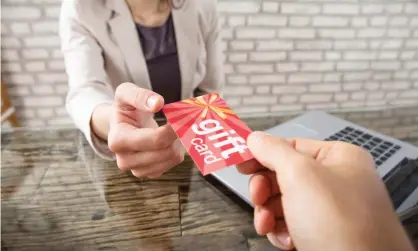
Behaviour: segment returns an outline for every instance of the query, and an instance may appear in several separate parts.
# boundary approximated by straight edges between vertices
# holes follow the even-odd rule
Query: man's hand
[[[163,126],[159,127],[153,118],[154,114],[161,110],[164,103],[163,97],[149,90],[140,88],[133,84],[129,83],[123,83],[117,89],[115,95],[115,106],[110,123],[110,129],[108,137],[108,143],[110,150],[116,154],[117,164],[121,170],[130,170],[135,177],[149,177],[153,178],[158,177],[171,168],[181,163],[184,159],[184,155],[185,151],[172,128],[168,124]]]
[[[326,142],[307,139],[294,139],[286,140],[270,136],[260,132],[255,132],[248,137],[248,145],[256,160],[249,161],[238,166],[239,171],[246,174],[254,174],[251,178],[249,186],[251,199],[255,207],[254,222],[257,232],[261,235],[266,235],[272,244],[279,248],[289,250],[295,246],[299,251],[314,250],[337,250],[341,251],[362,250],[413,250],[397,218],[386,190],[376,170],[372,157],[360,148],[343,142]]]

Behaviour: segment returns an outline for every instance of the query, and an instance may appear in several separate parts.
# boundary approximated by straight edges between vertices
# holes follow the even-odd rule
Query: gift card
[[[193,160],[204,176],[205,175],[229,166],[238,164],[253,158],[253,156],[246,144],[247,137],[251,133],[251,129],[231,110],[223,99],[217,93],[213,93],[165,105],[163,110],[168,122],[172,127]]]

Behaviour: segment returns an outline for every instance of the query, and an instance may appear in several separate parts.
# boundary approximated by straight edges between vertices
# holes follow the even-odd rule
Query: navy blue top
[[[147,27],[137,23],[136,26],[143,52],[146,62],[151,83],[153,91],[163,96],[166,104],[178,101],[181,99],[181,79],[176,42],[175,31],[171,13],[166,22],[162,25],[158,27]]]

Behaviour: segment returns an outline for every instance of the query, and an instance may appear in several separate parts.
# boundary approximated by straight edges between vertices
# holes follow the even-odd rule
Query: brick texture
[[[266,0],[246,1],[217,0],[223,39],[222,47],[226,55],[224,69],[226,76],[225,98],[230,106],[243,117],[277,113],[298,112],[314,109],[336,110],[345,109],[384,108],[394,106],[416,105],[418,96],[418,5],[415,0],[390,1],[382,0],[353,1],[349,0],[331,1],[326,0],[292,1]],[[14,0],[2,2],[1,46],[2,52],[2,78],[5,82],[22,124],[28,126],[63,125],[71,123],[65,110],[64,103],[68,88],[58,33],[58,22],[61,0]]]

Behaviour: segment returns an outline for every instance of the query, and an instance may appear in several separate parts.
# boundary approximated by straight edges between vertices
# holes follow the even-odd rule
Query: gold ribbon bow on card
[[[200,96],[193,100],[189,99],[182,101],[189,104],[198,106],[204,109],[200,115],[201,119],[206,117],[209,110],[211,110],[216,113],[219,117],[225,120],[227,117],[226,113],[227,114],[235,114],[232,110],[227,108],[223,108],[212,105],[214,101],[215,101],[220,97],[216,94],[212,94],[209,100],[209,102],[206,102],[202,96]]]

